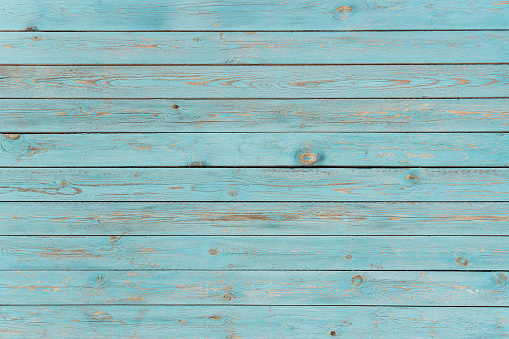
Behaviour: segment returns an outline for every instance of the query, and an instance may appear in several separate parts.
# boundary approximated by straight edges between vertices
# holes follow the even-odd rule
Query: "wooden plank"
[[[0,237],[0,245],[3,250],[0,270],[82,270],[92,268],[96,270],[135,269],[236,270],[391,270],[446,270],[455,271],[502,270],[509,266],[509,242],[507,237],[455,236],[416,237],[408,236],[293,236],[288,237],[274,236],[244,236],[240,237],[224,236],[119,236],[70,237],[8,236]]]
[[[451,333],[458,337],[496,337],[509,335],[508,318],[509,308],[488,308],[470,307],[466,308],[442,307],[347,307],[259,306],[255,307],[243,306],[152,306],[5,306],[0,308],[0,325],[3,335],[9,337],[40,337],[91,338],[95,337],[178,338],[198,337],[203,338],[251,338],[255,332],[259,338],[327,338],[331,336],[348,337],[356,336],[394,338],[422,338],[430,336],[449,337]]]
[[[35,99],[2,99],[0,103],[0,119],[3,123],[2,132],[16,133],[59,132],[268,132],[426,132],[431,131],[454,132],[498,132],[509,131],[509,99],[384,99],[362,99],[262,100],[153,100]]]
[[[220,235],[438,235],[509,235],[509,203],[289,203],[127,203],[115,202],[103,203],[69,202],[51,203],[39,202],[33,203],[0,203],[0,235]]]
[[[509,306],[507,272],[432,272],[416,271],[412,272],[386,271],[234,271],[227,272],[206,271],[3,271],[0,283],[0,305],[70,305],[74,304],[159,305],[305,305],[358,305],[417,306]]]
[[[326,1],[307,0],[278,3],[266,0],[247,2],[243,0],[231,0],[218,3],[205,0],[183,0],[167,2],[156,0],[135,1],[131,0],[104,0],[84,3],[76,0],[55,0],[45,2],[43,7],[36,0],[27,0],[23,2],[12,0],[3,0],[0,18],[0,30],[23,30],[29,25],[30,29],[51,30],[195,30],[327,30],[407,30],[430,29],[434,30],[461,29],[506,29],[508,10],[506,1],[471,0],[467,1],[449,0],[445,1],[435,0],[424,2],[416,0],[401,1],[395,0],[357,0],[341,3]]]
[[[98,168],[82,169],[73,168],[59,169],[43,169],[13,168],[0,170],[0,201],[271,201],[509,201],[509,169],[460,169],[456,168],[434,169],[415,169],[411,168],[397,169],[338,168],[333,169],[317,168],[300,169],[262,168],[122,168],[102,169]]]
[[[0,63],[11,64],[44,64],[48,65],[69,64],[341,64],[428,63],[494,63],[507,62],[509,39],[509,31],[486,32],[482,31],[427,31],[393,32],[228,32],[224,33],[214,32],[76,32],[70,33],[48,32],[0,32]]]
[[[444,134],[430,133],[275,133],[129,133],[125,134],[4,134],[0,151],[0,167],[66,167],[159,166],[219,166],[223,167],[282,166],[453,166],[459,167],[480,166],[509,166],[509,135],[501,133],[448,133]]]
[[[320,66],[138,66],[0,66],[0,97],[5,98],[417,98],[436,97],[445,98],[506,97],[509,65],[505,64],[490,64],[488,65],[352,65]]]

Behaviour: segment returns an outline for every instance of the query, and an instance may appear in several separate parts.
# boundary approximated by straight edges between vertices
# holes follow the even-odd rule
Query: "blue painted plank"
[[[61,169],[8,168],[0,170],[0,201],[275,201],[460,201],[509,201],[509,169],[463,169],[453,168],[433,169],[411,168],[397,169],[333,168],[286,169],[276,168],[120,168],[102,169],[98,168],[82,169],[71,168]]]
[[[144,166],[220,166],[224,167],[277,166],[454,166],[459,167],[482,166],[509,166],[509,135],[501,133],[449,133],[445,134],[431,133],[289,133],[158,133],[154,134],[138,133],[122,134],[2,134],[0,153],[0,166],[15,167],[62,167],[75,166],[79,167]]]
[[[107,203],[71,202],[45,203],[47,202],[24,203],[16,202],[8,203],[2,202],[0,206],[0,235],[221,235],[439,235],[509,235],[509,203],[302,203],[133,203],[111,202]]]
[[[371,271],[232,271],[228,272],[208,271],[158,271],[3,271],[0,283],[0,305],[7,305],[213,305],[339,305],[422,306],[509,306],[508,272],[487,272]]]
[[[412,237],[408,236],[295,236],[291,237],[271,236],[244,236],[240,237],[224,236],[119,236],[64,237],[12,236],[0,237],[0,246],[3,250],[0,270],[113,270],[118,269],[143,270],[164,269],[209,270],[415,270],[444,270],[455,271],[502,270],[509,266],[509,242],[507,237],[457,236]]]
[[[246,100],[144,100],[44,99],[2,99],[0,103],[0,118],[3,133],[72,132],[425,132],[429,131],[456,132],[468,131],[475,132],[491,131],[498,132],[509,131],[509,99],[418,99],[414,100],[382,99]]]
[[[478,0],[432,0],[424,2],[417,0],[408,0],[403,2],[396,0],[351,0],[343,3],[325,0],[307,0],[278,2],[263,0],[248,2],[241,0],[232,0],[217,2],[206,0],[175,0],[170,2],[158,0],[90,0],[85,3],[77,0],[53,0],[42,3],[35,0],[26,0],[22,2],[14,0],[3,0],[0,18],[0,30],[22,30],[33,25],[42,30],[126,30],[130,31],[143,30],[286,30],[399,30],[430,29],[434,30],[461,29],[506,29],[508,10],[506,1]]]
[[[47,337],[58,338],[97,338],[101,337],[144,338],[252,338],[256,332],[256,338],[295,338],[366,337],[401,338],[450,337],[451,333],[460,338],[502,337],[509,335],[509,308],[451,307],[373,307],[267,306],[152,306],[8,306],[0,307],[0,325],[3,337],[10,338]]]
[[[490,64],[488,65],[347,65],[323,66],[115,66],[0,66],[0,97],[5,98],[421,98],[432,97],[447,98],[506,97],[509,65],[505,64]]]
[[[425,31],[397,32],[385,32],[221,32],[75,32],[71,34],[58,32],[0,32],[0,63],[11,64],[43,64],[47,65],[70,64],[335,64],[434,63],[490,63],[507,62],[509,53],[509,32],[503,31],[488,32],[478,31]]]

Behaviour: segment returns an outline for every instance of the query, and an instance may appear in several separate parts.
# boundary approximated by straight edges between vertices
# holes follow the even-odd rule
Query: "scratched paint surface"
[[[509,336],[509,76],[509,3],[505,1],[294,0],[283,3],[235,0],[217,2],[205,0],[148,1],[5,0],[0,8],[0,338],[355,338],[359,337],[410,338],[488,338]]]

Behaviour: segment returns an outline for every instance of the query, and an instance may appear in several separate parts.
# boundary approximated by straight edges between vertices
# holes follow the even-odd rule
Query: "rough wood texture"
[[[233,271],[226,272],[208,271],[8,271],[2,272],[3,281],[0,285],[0,305],[64,305],[68,304],[121,305],[272,305],[350,305],[425,306],[509,306],[507,272],[438,272],[418,271],[410,272],[388,271]]]
[[[347,65],[323,66],[120,66],[0,66],[0,92],[2,98],[423,98],[434,97],[445,98],[508,97],[507,89],[509,64],[491,64],[489,65]]]
[[[47,203],[43,202],[25,203],[14,202],[8,203],[2,202],[0,206],[0,235],[216,235],[410,235],[509,235],[509,203],[319,203],[169,203],[125,203],[115,202],[103,203],[67,202]]]
[[[79,167],[152,166],[199,166],[245,167],[260,166],[268,167],[279,166],[447,166],[463,167],[476,166],[509,166],[509,135],[501,133],[451,133],[445,134],[431,133],[309,133],[291,134],[269,133],[159,133],[153,134],[129,133],[125,134],[6,134],[0,135],[0,166],[15,167],[62,167],[75,166]]]
[[[280,3],[266,0],[247,2],[243,0],[232,0],[217,2],[206,0],[182,0],[167,2],[159,0],[108,0],[88,2],[84,3],[77,0],[57,0],[47,1],[42,4],[35,0],[18,1],[14,0],[3,0],[0,18],[0,30],[24,30],[27,26],[45,30],[176,30],[306,30],[359,30],[373,29],[377,30],[422,29],[442,30],[453,29],[506,29],[508,10],[506,1],[480,0],[433,0],[425,2],[417,0],[408,0],[403,2],[396,0],[352,0],[343,3],[329,0],[317,0],[289,1]]]
[[[481,308],[477,307],[461,308],[447,307],[443,308],[423,307],[347,307],[259,306],[255,307],[237,306],[150,306],[8,306],[0,307],[0,325],[3,335],[9,337],[24,337],[81,338],[87,337],[158,338],[189,338],[190,335],[201,338],[252,338],[255,332],[257,338],[328,338],[332,336],[345,337],[423,338],[428,337],[449,337],[453,332],[456,337],[501,337],[509,335],[509,308]]]
[[[414,100],[380,99],[246,100],[135,100],[53,99],[2,99],[0,103],[0,120],[5,122],[1,132],[7,133],[42,132],[46,133],[63,132],[431,132],[485,132],[498,132],[509,131],[509,99],[418,99]]]
[[[0,62],[7,64],[199,64],[343,64],[424,63],[488,63],[507,62],[509,33],[504,31],[494,32],[431,31],[423,32],[408,32],[243,32],[183,32],[107,33],[75,32],[71,34],[54,32],[9,32],[1,35],[0,54]]]
[[[60,169],[0,169],[0,201],[271,201],[275,202],[284,201],[509,201],[509,169],[460,169],[456,168],[434,169],[411,168],[397,169],[374,169],[352,168],[329,169],[321,168],[300,169],[258,168],[146,168],[78,169],[74,168]]]
[[[0,237],[0,244],[3,253],[0,270],[76,270],[93,268],[97,270],[138,269],[239,270],[446,270],[454,271],[499,270],[509,266],[509,242],[507,237],[436,236],[431,242],[428,237],[392,236],[294,236],[290,237],[266,236],[219,237],[215,236],[120,236],[69,237],[48,237],[14,236]]]

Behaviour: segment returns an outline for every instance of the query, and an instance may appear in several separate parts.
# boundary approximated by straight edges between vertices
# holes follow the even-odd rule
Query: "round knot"
[[[210,249],[209,252],[210,255],[217,255],[219,253],[217,249]]]
[[[408,180],[416,180],[417,178],[418,177],[414,174],[410,174],[405,178]]]
[[[228,293],[224,295],[223,298],[225,301],[229,301],[233,300],[233,295],[229,293]]]
[[[180,108],[180,106],[176,104],[172,105],[173,110],[174,109],[176,109]]]
[[[455,260],[456,263],[461,266],[466,267],[469,263],[469,261],[467,259],[459,257],[458,256]]]
[[[352,260],[352,255],[346,255],[345,258],[347,260]]]
[[[16,140],[20,138],[20,134],[3,134],[4,137],[11,140]]]
[[[299,155],[299,161],[304,165],[311,165],[315,164],[318,160],[318,156],[314,153],[310,152],[304,152]]]
[[[506,285],[508,281],[508,280],[507,276],[503,273],[499,273],[496,277],[495,275],[495,281],[497,285]]]
[[[351,282],[354,286],[360,286],[363,282],[363,277],[359,275],[354,275],[356,276],[352,277]]]
[[[352,11],[353,10],[351,6],[338,6],[333,12],[333,16],[337,19],[342,20],[347,18],[351,15]]]
[[[329,334],[332,336],[337,336],[337,332],[333,330],[333,332],[332,330]]]
[[[229,190],[228,193],[230,196],[235,197],[236,197],[238,193],[236,192],[238,191],[233,190]]]

